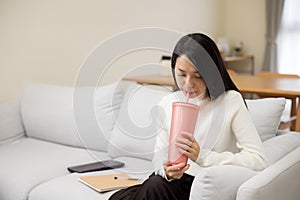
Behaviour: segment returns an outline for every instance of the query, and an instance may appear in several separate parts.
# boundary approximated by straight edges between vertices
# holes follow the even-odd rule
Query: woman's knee
[[[145,181],[144,185],[148,186],[146,187],[155,188],[160,188],[164,185],[166,184],[166,180],[162,177],[158,175],[152,175],[154,176],[150,176],[147,181]]]

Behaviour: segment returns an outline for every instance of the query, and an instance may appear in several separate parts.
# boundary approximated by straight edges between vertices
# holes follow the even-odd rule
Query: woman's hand
[[[180,153],[185,155],[190,159],[195,162],[197,159],[200,152],[200,147],[198,143],[195,139],[192,133],[184,132],[182,132],[182,134],[183,138],[177,138],[176,141],[177,142],[176,144]]]
[[[189,164],[185,165],[185,163],[181,163],[172,165],[168,161],[164,163],[164,168],[166,175],[168,178],[169,179],[180,179],[183,175],[184,172],[189,168]]]

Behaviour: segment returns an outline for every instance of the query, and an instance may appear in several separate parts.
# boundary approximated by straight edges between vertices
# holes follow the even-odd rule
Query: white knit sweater
[[[241,94],[235,91],[227,91],[215,100],[211,100],[207,97],[200,97],[190,100],[190,102],[199,105],[200,109],[194,134],[196,139],[200,146],[200,152],[196,162],[189,160],[190,168],[185,172],[194,176],[200,172],[203,167],[207,167],[215,165],[237,165],[247,167],[256,170],[263,170],[266,166],[265,155],[262,143],[243,100]],[[172,103],[178,101],[184,101],[187,99],[180,90],[164,97],[160,104],[164,112],[159,117],[159,123],[162,128],[157,136],[153,161],[155,173],[165,177],[165,172],[163,168],[163,164],[168,158],[169,133],[172,111]]]

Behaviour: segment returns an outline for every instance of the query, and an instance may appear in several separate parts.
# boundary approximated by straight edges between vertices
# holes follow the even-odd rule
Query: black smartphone
[[[80,173],[96,171],[112,169],[116,168],[120,168],[120,167],[124,166],[124,163],[119,161],[113,160],[106,160],[102,161],[91,163],[80,165],[68,167],[68,171],[72,172],[76,172]]]

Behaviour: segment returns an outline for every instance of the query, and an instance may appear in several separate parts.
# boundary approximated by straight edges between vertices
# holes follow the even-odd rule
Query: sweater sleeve
[[[237,165],[246,167],[250,168],[254,170],[263,170],[266,166],[265,155],[263,146],[256,129],[252,121],[249,113],[240,94],[234,95],[234,99],[229,102],[229,109],[234,110],[228,123],[231,123],[229,127],[233,133],[236,139],[236,146],[240,152],[234,153],[230,151],[226,151],[218,152],[214,150],[202,149],[196,161],[200,166],[206,167],[214,165]]]
[[[155,174],[164,177],[167,181],[168,179],[166,175],[165,172],[163,165],[164,162],[167,161],[168,151],[168,147],[165,145],[168,144],[168,133],[164,130],[165,131],[161,131],[157,137],[157,141],[156,142],[154,156],[152,161],[154,166]]]
[[[167,120],[167,110],[166,99],[164,98],[160,103],[159,105],[161,109],[160,108],[161,111],[157,117],[157,123],[159,132],[158,133],[156,137],[156,142],[154,150],[154,156],[152,160],[152,163],[154,167],[155,173],[157,175],[159,175],[163,177],[168,180],[165,173],[163,165],[166,160],[167,162],[168,156],[168,150],[169,138],[168,129],[166,128]]]

